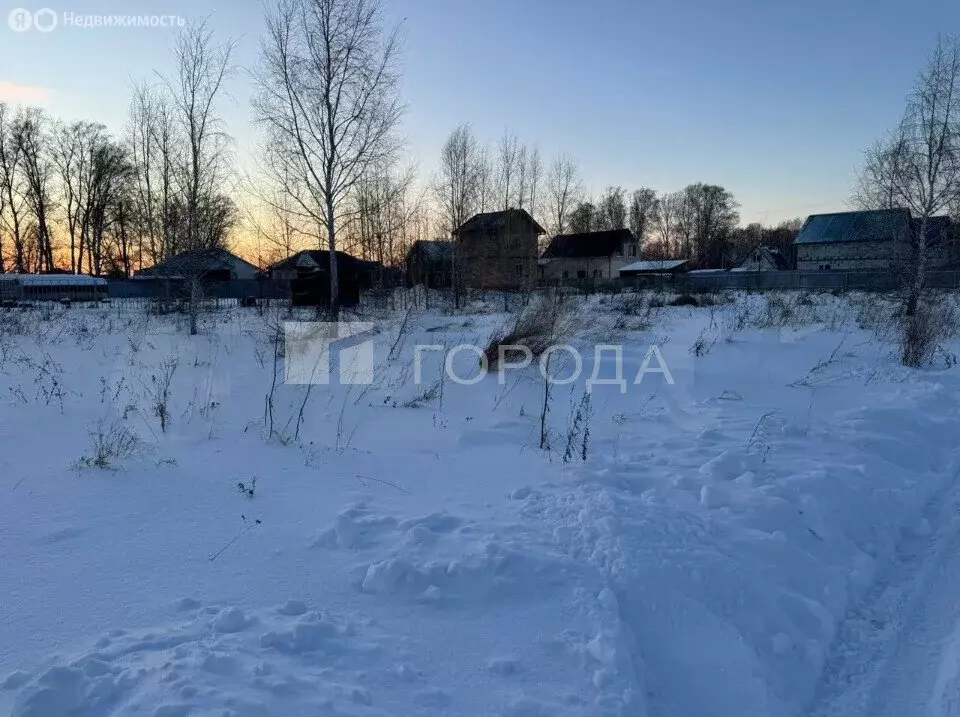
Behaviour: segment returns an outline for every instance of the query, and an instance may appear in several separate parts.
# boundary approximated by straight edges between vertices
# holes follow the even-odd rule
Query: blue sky
[[[954,0],[808,0],[802,3],[773,0],[593,0],[388,0],[389,15],[403,22],[406,35],[404,93],[409,106],[403,129],[424,175],[433,170],[440,145],[454,125],[469,120],[478,136],[493,143],[507,128],[548,157],[564,150],[576,157],[591,191],[618,184],[630,189],[643,185],[669,192],[695,180],[723,184],[740,200],[743,222],[776,220],[845,207],[864,148],[899,118],[905,96],[939,32],[960,31],[960,4]],[[49,33],[15,33],[0,24],[0,97],[38,98],[57,116],[93,118],[119,129],[125,116],[130,80],[170,69],[171,30],[123,28],[81,29],[60,27]],[[69,0],[47,0],[32,7],[27,0],[7,0],[2,18],[15,6],[87,14],[211,16],[217,34],[239,39],[238,65],[248,69],[255,63],[263,12],[259,0]],[[224,106],[241,158],[255,139],[249,124],[249,82],[242,69],[230,84],[231,99]]]

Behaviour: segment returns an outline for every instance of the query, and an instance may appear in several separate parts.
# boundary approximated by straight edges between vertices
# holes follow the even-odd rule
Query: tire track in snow
[[[853,608],[839,628],[808,714],[812,717],[902,716],[960,717],[960,519],[960,466],[955,455],[947,480],[923,510],[917,522],[902,529],[901,540],[888,565],[880,571],[866,597]]]

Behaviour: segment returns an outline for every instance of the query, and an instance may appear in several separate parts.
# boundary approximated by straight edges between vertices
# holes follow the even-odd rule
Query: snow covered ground
[[[587,300],[574,341],[585,361],[577,382],[555,386],[549,410],[550,450],[539,449],[544,383],[535,365],[463,385],[444,379],[439,352],[423,353],[422,385],[415,385],[415,345],[480,344],[509,320],[496,301],[464,311],[381,312],[358,317],[374,323],[374,384],[366,386],[282,384],[283,362],[273,359],[279,315],[240,308],[207,315],[200,336],[188,337],[176,320],[118,306],[0,314],[0,714],[36,717],[126,715],[599,715],[660,716],[960,714],[960,484],[960,379],[957,369],[903,370],[876,326],[876,297],[738,296],[720,306],[638,309],[628,296]],[[594,385],[583,430],[567,441],[589,377],[616,377],[613,350],[594,355],[595,345],[622,345],[626,393],[611,383]],[[633,383],[656,343],[674,382],[654,372]],[[461,350],[452,363],[458,376],[474,376],[478,357]],[[156,411],[166,375],[172,375],[165,411]],[[276,368],[281,374],[272,399],[273,437],[267,403]],[[125,456],[101,449],[127,441]]]

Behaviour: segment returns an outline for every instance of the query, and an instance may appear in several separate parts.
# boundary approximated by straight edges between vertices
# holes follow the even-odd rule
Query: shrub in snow
[[[905,366],[918,367],[931,365],[941,348],[941,344],[956,334],[957,318],[952,305],[945,301],[937,301],[929,298],[918,304],[915,312],[911,315],[905,315],[901,317],[899,328],[899,350],[901,363]],[[955,357],[947,363],[956,363]]]
[[[493,369],[501,359],[513,361],[523,358],[526,354],[520,350],[506,349],[500,347],[522,346],[529,350],[531,357],[537,358],[546,352],[550,347],[559,343],[573,334],[578,325],[579,314],[576,310],[572,299],[558,290],[535,295],[525,309],[518,314],[512,325],[494,334],[491,338],[485,352],[488,367]]]
[[[108,468],[133,456],[139,451],[141,443],[138,435],[116,420],[108,424],[101,420],[90,434],[92,449],[91,455],[81,458],[81,464],[88,466],[102,468]]]
[[[670,301],[670,306],[680,307],[681,306],[687,306],[696,307],[700,305],[696,297],[690,294],[681,294]]]

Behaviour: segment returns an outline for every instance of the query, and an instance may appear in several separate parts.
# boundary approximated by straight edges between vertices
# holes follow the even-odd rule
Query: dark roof
[[[410,250],[411,254],[418,253],[422,253],[425,258],[430,261],[452,261],[454,253],[454,246],[452,242],[446,241],[436,241],[418,240],[413,243]]]
[[[296,253],[270,266],[267,271],[300,267],[310,268],[311,262],[317,270],[327,271],[329,267],[330,255],[328,250],[305,250]],[[337,251],[338,272],[347,269],[363,270],[375,267],[377,263],[363,260],[341,251]]]
[[[608,257],[622,252],[624,242],[635,242],[634,234],[628,229],[613,230],[562,235],[553,237],[542,258],[575,258]]]
[[[809,216],[795,241],[796,244],[832,243],[866,241],[892,241],[905,239],[910,220],[910,212],[905,209],[887,209],[885,210],[872,210],[813,215]]]
[[[139,274],[145,276],[165,276],[170,277],[197,270],[206,271],[213,271],[230,269],[235,261],[244,264],[257,271],[256,266],[224,249],[201,249],[182,252],[167,258],[155,266],[142,270]]]
[[[473,232],[477,231],[484,232],[496,230],[507,224],[522,221],[529,222],[539,235],[547,233],[525,209],[509,209],[504,211],[476,214],[452,232],[456,236],[463,232]]]
[[[650,273],[665,273],[682,272],[686,271],[689,260],[679,259],[668,259],[664,260],[641,260],[624,267],[619,270],[619,274],[622,276]]]

